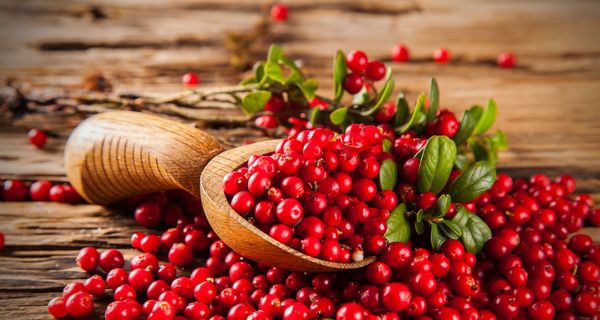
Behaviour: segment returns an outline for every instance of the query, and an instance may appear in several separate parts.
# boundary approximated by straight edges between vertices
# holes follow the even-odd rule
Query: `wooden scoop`
[[[359,262],[345,263],[331,262],[311,257],[280,243],[248,222],[231,208],[222,189],[223,177],[246,162],[251,155],[272,153],[279,140],[269,140],[225,151],[215,138],[209,134],[174,121],[137,112],[115,111],[96,115],[82,122],[71,135],[65,148],[65,165],[69,181],[82,197],[92,203],[107,204],[136,195],[164,190],[183,189],[201,198],[206,217],[217,235],[229,246],[244,257],[294,271],[321,272],[361,268],[375,260],[373,256]]]

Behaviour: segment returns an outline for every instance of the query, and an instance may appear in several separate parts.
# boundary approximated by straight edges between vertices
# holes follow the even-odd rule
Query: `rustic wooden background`
[[[35,98],[28,105],[33,108],[45,98],[65,95],[90,95],[83,76],[100,72],[112,85],[112,93],[172,94],[181,91],[180,76],[189,70],[201,74],[203,87],[235,84],[243,77],[245,64],[264,55],[269,42],[275,41],[283,44],[287,54],[302,60],[312,76],[318,79],[324,93],[331,90],[331,59],[336,49],[363,49],[372,57],[388,60],[390,48],[400,41],[410,46],[413,61],[405,64],[392,64],[397,85],[413,100],[419,92],[426,90],[430,76],[436,76],[440,85],[442,106],[459,111],[494,96],[500,109],[497,123],[508,135],[510,150],[502,153],[500,164],[503,170],[525,176],[537,170],[553,175],[568,171],[578,179],[578,192],[589,192],[600,201],[600,42],[600,2],[592,0],[554,1],[475,1],[391,0],[387,1],[317,0],[288,1],[291,16],[288,22],[257,26],[269,3],[249,0],[226,1],[92,0],[33,1],[5,0],[0,3],[0,73],[4,103],[18,91]],[[92,205],[74,205],[31,203],[0,203],[0,228],[6,235],[7,248],[0,254],[0,318],[29,319],[47,318],[46,304],[67,282],[86,276],[75,267],[74,258],[79,247],[86,246],[128,248],[128,235],[137,229],[127,215]],[[0,117],[0,177],[64,179],[62,148],[69,131],[82,119],[82,115],[51,103],[18,119],[5,114]],[[217,116],[239,121],[241,114],[231,110],[195,112],[198,124],[234,143],[257,138],[261,133],[247,128],[223,128],[214,121]],[[31,127],[43,128],[55,135],[44,150],[36,150],[27,143],[26,132]],[[520,65],[512,70],[499,69],[494,63],[496,56],[507,49],[516,53]],[[454,59],[447,65],[436,65],[430,61],[432,51],[443,45],[451,50]],[[598,231],[588,230],[596,239],[600,238]],[[240,39],[253,43],[248,49]]]

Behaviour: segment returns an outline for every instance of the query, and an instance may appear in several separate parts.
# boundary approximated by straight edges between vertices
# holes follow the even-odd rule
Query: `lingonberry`
[[[304,214],[303,208],[301,204],[298,200],[289,198],[291,199],[284,199],[277,205],[276,212],[277,219],[282,223],[286,225],[292,226],[299,222],[302,218]]]
[[[230,204],[234,211],[241,215],[247,214],[253,209],[255,204],[255,200],[253,196],[249,192],[245,191],[240,191],[233,196],[231,200]]]
[[[124,260],[123,256],[121,252],[115,249],[108,249],[100,254],[99,259],[99,264],[102,269],[106,272],[108,272],[116,268],[122,268],[124,264]]]
[[[518,305],[522,308],[530,305],[534,300],[534,296],[532,291],[528,287],[522,286],[514,289],[513,289],[512,293],[515,298],[517,301]]]
[[[433,58],[434,62],[442,64],[448,62],[451,58],[451,56],[450,51],[444,48],[439,48],[435,50],[433,54]]]
[[[327,198],[322,192],[314,191],[308,191],[303,195],[301,199],[302,203],[302,207],[308,215],[319,215],[326,209],[327,205]]]
[[[334,261],[334,262],[339,260],[341,253],[341,248],[340,244],[336,241],[334,240],[326,239],[322,241],[321,251],[319,257],[322,259],[329,261]]]
[[[349,93],[351,94],[355,94],[357,93],[363,88],[364,82],[363,76],[357,73],[349,73],[345,78],[343,84],[344,89]]]
[[[152,272],[146,269],[140,269],[135,269],[130,272],[128,276],[128,282],[136,291],[141,292],[145,292],[153,280],[153,276]]]
[[[84,281],[84,290],[94,296],[101,296],[104,294],[105,286],[106,285],[104,280],[102,277],[98,275],[94,275]]]
[[[411,261],[413,257],[410,245],[406,243],[398,242],[393,242],[386,248],[381,259],[385,262],[391,267],[396,269],[400,269],[406,265]]]
[[[137,223],[146,228],[151,228],[156,226],[160,223],[161,219],[161,209],[158,203],[152,201],[148,201],[138,206],[136,209],[134,216]]]
[[[382,287],[381,290],[382,303],[385,308],[390,311],[394,312],[398,312],[402,311],[407,308],[410,302],[412,296],[409,290],[406,286],[401,283],[396,282],[392,282]]]
[[[435,277],[432,272],[427,271],[423,271],[418,273],[412,277],[409,282],[409,286],[413,292],[424,296],[428,295],[434,292],[436,288],[436,282]]]
[[[416,199],[416,204],[419,209],[427,210],[433,207],[437,199],[436,195],[432,192],[426,192],[419,194]]]
[[[495,297],[491,302],[490,306],[495,315],[500,319],[512,319],[516,317],[519,311],[519,306],[515,297],[507,294],[500,294]]]
[[[193,87],[197,86],[200,82],[200,78],[196,73],[192,72],[187,72],[189,73],[185,73],[182,77],[182,84],[188,87]]]
[[[580,316],[591,316],[598,312],[600,305],[597,298],[589,292],[582,292],[577,294],[573,300],[573,307],[576,313]]]
[[[29,194],[32,201],[50,201],[50,199],[49,192],[52,187],[52,183],[49,181],[44,180],[40,180],[35,182],[30,186],[29,190]]]
[[[560,289],[553,291],[549,299],[549,300],[552,304],[555,310],[560,312],[569,310],[571,308],[573,299],[572,298],[571,294],[567,291],[563,289]]]
[[[355,303],[346,303],[341,305],[336,314],[336,320],[363,320],[365,319],[363,306]]]
[[[398,62],[404,62],[409,61],[410,57],[408,47],[403,44],[396,44],[392,49],[391,58],[393,61]]]
[[[255,126],[259,128],[268,129],[272,129],[277,127],[278,123],[278,121],[274,116],[270,115],[261,115],[263,116],[258,116],[254,121]]]
[[[476,295],[479,291],[479,283],[473,276],[469,274],[464,273],[459,275],[454,279],[453,284],[453,288],[456,293],[463,296],[468,297]]]
[[[527,285],[532,291],[536,300],[541,300],[545,299],[549,297],[551,292],[551,283],[546,282],[545,280],[539,279],[530,279]]]
[[[365,71],[365,74],[368,79],[374,81],[378,81],[384,78],[386,73],[386,68],[384,64],[380,61],[374,60],[376,61],[371,61],[369,62]]]
[[[335,306],[332,300],[328,298],[324,297],[319,297],[310,304],[309,311],[311,315],[314,319],[325,318],[332,318],[335,313]]]
[[[368,61],[367,56],[363,51],[355,50],[351,50],[347,55],[346,60],[348,68],[355,72],[364,72],[366,69],[368,65]]]
[[[82,291],[75,293],[68,298],[66,302],[66,308],[68,315],[76,319],[83,319],[88,317],[93,311],[93,301],[92,296],[88,293]]]
[[[289,11],[288,7],[284,4],[281,3],[277,3],[272,6],[270,11],[271,17],[274,21],[282,22],[287,20]]]
[[[149,320],[172,319],[174,318],[176,306],[166,301],[156,301],[153,305],[151,310],[152,310],[147,319]]]
[[[514,54],[510,52],[505,52],[500,54],[497,58],[497,65],[503,68],[512,68],[516,63],[516,58]]]
[[[28,189],[22,181],[18,180],[6,180],[3,185],[2,196],[3,201],[22,201],[26,200],[29,193]]]
[[[78,266],[83,270],[89,272],[96,270],[100,259],[100,255],[96,249],[92,247],[86,247],[81,249],[77,256],[76,261]]]
[[[122,284],[114,290],[114,298],[116,301],[120,301],[128,299],[132,299],[136,300],[137,294],[134,287],[128,284]]]
[[[47,138],[47,136],[45,132],[37,129],[31,129],[28,133],[29,142],[34,146],[38,148],[43,148],[46,142]]]
[[[64,298],[62,297],[53,297],[49,302],[47,308],[48,312],[55,318],[63,318],[67,316],[66,302]]]
[[[168,253],[169,262],[175,266],[183,266],[189,264],[193,259],[193,255],[191,249],[186,245],[182,243],[177,243],[172,246]]]
[[[271,227],[269,231],[269,235],[276,240],[284,244],[286,244],[291,240],[293,233],[293,232],[292,228],[286,225],[282,224],[276,224],[272,226]]]
[[[130,304],[124,301],[114,301],[107,306],[105,313],[105,320],[133,320],[132,313]]]
[[[457,261],[463,260],[465,252],[464,246],[463,245],[460,241],[452,239],[445,241],[441,248],[441,252],[452,261],[456,262]]]
[[[600,280],[600,267],[593,262],[589,261],[585,261],[578,265],[577,273],[577,277],[581,282],[586,283],[584,282],[598,283]]]
[[[374,199],[377,192],[377,187],[375,183],[371,180],[362,178],[357,180],[353,183],[352,190],[352,194],[356,197],[361,201],[368,202]]]
[[[386,283],[391,279],[392,275],[392,271],[390,267],[386,263],[377,261],[373,263],[368,267],[366,271],[366,275],[367,279],[371,284],[380,286]]]
[[[168,283],[163,280],[156,280],[151,283],[148,287],[146,291],[146,294],[149,299],[158,299],[163,292],[169,291],[170,287]]]

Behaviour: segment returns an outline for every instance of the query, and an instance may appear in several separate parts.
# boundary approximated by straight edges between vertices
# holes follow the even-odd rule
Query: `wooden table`
[[[240,43],[222,40],[249,36],[267,7],[254,1],[198,1],[68,0],[59,2],[5,0],[0,5],[0,77],[28,92],[44,95],[81,92],[82,75],[98,70],[112,83],[114,92],[167,94],[180,91],[180,75],[192,69],[202,76],[202,87],[237,83],[244,76],[240,69],[246,62],[264,56],[269,42],[283,43],[287,54],[302,60],[310,75],[318,79],[324,93],[331,91],[331,59],[336,49],[364,49],[370,57],[388,60],[391,46],[402,41],[411,48],[412,63],[392,64],[397,84],[413,102],[420,91],[426,91],[430,76],[436,76],[440,85],[442,106],[457,112],[495,97],[499,107],[497,126],[507,133],[511,150],[502,153],[500,164],[505,171],[525,176],[533,172],[544,172],[554,176],[564,171],[576,176],[579,192],[589,192],[600,201],[600,44],[600,2],[594,1],[388,1],[304,0],[290,3],[290,21],[272,25],[248,52],[239,49]],[[128,248],[128,236],[137,228],[129,216],[94,205],[70,205],[28,202],[24,203],[0,203],[1,230],[6,234],[7,248],[0,254],[0,314],[2,318],[27,319],[47,318],[46,304],[66,283],[86,276],[75,266],[74,257],[81,246]],[[47,115],[36,113],[17,119],[2,119],[0,130],[0,177],[65,179],[61,155],[64,141],[72,127],[81,120],[81,115],[54,112]],[[247,128],[226,129],[212,123],[208,112],[200,123],[235,144],[260,133]],[[44,150],[35,150],[27,143],[25,133],[31,127],[43,128],[57,135]],[[512,70],[499,69],[494,63],[496,56],[506,50],[515,51],[520,65]],[[453,58],[449,65],[435,65],[430,60],[432,50],[444,46],[451,50]],[[224,111],[225,115],[239,118],[237,111]],[[597,231],[588,230],[597,240],[600,236]]]

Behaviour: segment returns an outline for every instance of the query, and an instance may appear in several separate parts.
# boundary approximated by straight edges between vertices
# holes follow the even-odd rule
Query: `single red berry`
[[[371,284],[379,286],[385,284],[390,280],[392,276],[392,272],[391,268],[387,264],[383,262],[378,261],[369,265],[367,269],[366,274],[367,279]]]
[[[105,313],[105,320],[133,320],[132,313],[132,309],[129,303],[124,301],[114,301],[107,306]]]
[[[104,280],[101,276],[97,275],[94,275],[84,281],[84,285],[85,291],[93,295],[94,296],[102,296],[104,293],[105,287],[106,285]]]
[[[431,294],[435,291],[436,287],[436,282],[435,277],[432,272],[426,271],[422,271],[411,277],[409,284],[409,286],[413,291],[415,293],[425,296]]]
[[[361,74],[357,73],[351,73],[346,76],[343,83],[343,86],[346,91],[351,94],[355,94],[359,92],[363,87],[364,83],[364,79],[363,79]]]
[[[168,256],[169,262],[175,266],[180,266],[178,267],[185,266],[193,260],[193,253],[189,247],[182,243],[178,243],[173,245],[169,251]]]
[[[277,93],[272,93],[271,97],[265,105],[265,110],[268,111],[275,113],[283,111],[285,106],[285,101],[282,95]]]
[[[397,111],[397,107],[395,103],[391,102],[385,102],[377,111],[374,117],[377,122],[382,124],[387,123],[392,120],[395,115]]]
[[[361,320],[366,319],[364,315],[365,311],[363,307],[359,304],[355,303],[346,303],[341,305],[336,314],[336,320]]]
[[[364,72],[366,69],[368,65],[368,60],[366,54],[362,51],[357,50],[353,50],[347,54],[347,65],[349,69],[355,72]]]
[[[86,272],[90,272],[95,271],[97,267],[100,259],[100,255],[96,249],[92,247],[86,247],[81,249],[77,256],[76,261],[79,267]]]
[[[22,181],[18,180],[6,180],[3,185],[2,196],[3,201],[13,201],[17,202],[26,200],[29,193],[28,189]]]
[[[309,320],[310,318],[310,311],[308,307],[301,303],[297,302],[295,302],[290,305],[283,310],[282,319],[285,320]]]
[[[386,73],[386,68],[384,64],[380,61],[375,60],[377,61],[372,61],[368,63],[365,73],[366,77],[370,80],[374,81],[378,81],[384,78]]]
[[[425,192],[418,195],[416,200],[416,204],[419,209],[427,210],[433,207],[433,206],[437,200],[437,199],[436,195],[432,192]]]
[[[115,289],[123,284],[127,283],[128,273],[124,269],[120,268],[117,268],[113,269],[109,272],[108,273],[106,277],[106,284],[109,288],[114,290]]]
[[[66,304],[66,309],[68,314],[72,317],[76,319],[83,319],[88,317],[93,311],[93,300],[91,295],[85,292],[77,292],[72,295],[67,299]]]
[[[274,4],[271,8],[271,18],[275,21],[286,21],[288,17],[288,13],[289,11],[288,7],[284,4],[280,3],[276,4]]]
[[[189,73],[185,73],[182,77],[182,83],[183,85],[191,88],[192,87],[196,87],[200,82],[200,78],[197,74],[192,72],[187,72]]]
[[[44,180],[41,180],[34,182],[29,189],[29,191],[30,197],[32,201],[50,201],[50,190],[52,187],[52,183],[49,181]]]
[[[123,284],[116,288],[113,295],[115,300],[118,301],[122,301],[127,299],[131,299],[135,300],[137,296],[137,294],[133,286],[132,286],[128,284]]]
[[[55,318],[63,318],[67,316],[66,303],[64,298],[62,297],[55,297],[48,302],[48,313]]]
[[[160,223],[161,219],[161,209],[159,204],[153,201],[149,201],[139,205],[136,209],[134,215],[136,222],[142,226],[146,228],[151,228],[156,226]]]
[[[392,48],[391,59],[396,62],[404,62],[409,61],[410,57],[409,51],[408,47],[403,44],[397,44]]]
[[[451,55],[449,51],[447,49],[443,48],[439,48],[434,51],[433,58],[434,62],[442,64],[447,62],[451,59]]]
[[[514,54],[509,52],[505,52],[505,53],[500,54],[497,59],[497,63],[499,67],[506,68],[512,68],[516,63],[516,58]]]
[[[46,142],[47,138],[47,137],[46,133],[40,130],[36,129],[31,129],[28,133],[28,137],[31,144],[38,148],[42,148]]]
[[[408,288],[404,284],[393,282],[388,284],[381,288],[381,297],[383,306],[388,310],[394,312],[398,312],[402,311],[407,308],[410,302],[412,296]]]
[[[116,268],[122,268],[124,264],[124,260],[123,256],[121,252],[115,249],[108,249],[100,254],[99,260],[99,264],[102,269],[106,272],[108,272]]]
[[[253,209],[255,204],[255,200],[253,196],[249,192],[245,191],[240,191],[234,195],[230,202],[231,206],[238,214],[243,215],[247,214]]]
[[[282,223],[287,225],[292,226],[299,222],[304,216],[304,211],[302,206],[298,200],[294,199],[284,199],[277,205],[276,212],[277,219]]]
[[[411,261],[413,257],[411,247],[409,244],[401,242],[394,242],[387,246],[383,254],[382,259],[385,262],[390,266],[395,269],[399,269],[405,266]]]

